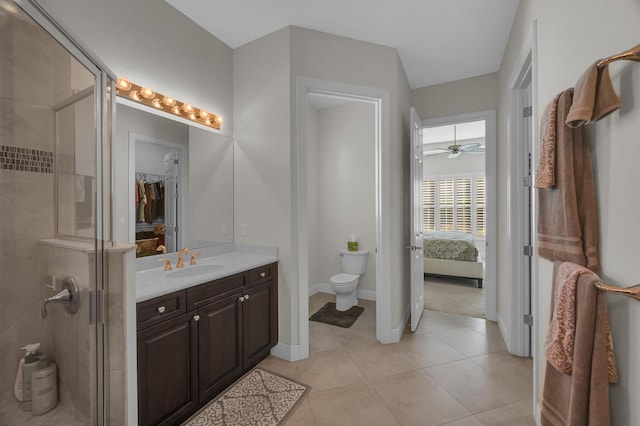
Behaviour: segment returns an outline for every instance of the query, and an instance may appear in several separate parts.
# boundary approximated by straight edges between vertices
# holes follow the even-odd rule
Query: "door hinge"
[[[523,247],[524,250],[523,251],[525,256],[529,256],[529,257],[533,256],[533,247],[528,245]]]
[[[179,160],[178,159],[174,159],[174,164],[177,164],[175,165],[179,164]]]
[[[524,187],[531,187],[532,183],[532,177],[529,175],[523,177],[523,183]]]
[[[532,106],[528,106],[528,107],[523,108],[523,117],[526,118],[532,117]]]
[[[529,326],[533,326],[533,316],[530,314],[525,314],[524,317],[524,324]]]

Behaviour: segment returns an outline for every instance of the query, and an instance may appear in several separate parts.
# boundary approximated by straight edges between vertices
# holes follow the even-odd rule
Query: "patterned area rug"
[[[364,310],[364,308],[359,306],[354,306],[345,311],[338,311],[336,308],[336,304],[332,302],[328,302],[321,308],[312,315],[309,319],[312,321],[324,323],[345,328],[351,327]]]
[[[255,368],[240,379],[188,420],[183,426],[206,426],[249,425],[272,426],[281,425],[294,412],[296,407],[301,403],[311,388],[276,374],[259,368]]]

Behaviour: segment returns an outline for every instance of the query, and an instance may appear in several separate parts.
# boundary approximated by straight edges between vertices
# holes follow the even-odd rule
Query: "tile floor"
[[[485,288],[478,288],[477,280],[465,278],[433,276],[425,275],[424,283],[425,303],[425,309],[453,313],[481,318],[485,317]]]
[[[361,300],[359,305],[365,307],[365,311],[351,328],[344,329],[310,321],[310,358],[292,363],[272,356],[264,360],[260,366],[312,386],[312,391],[285,425],[346,425],[350,426],[431,425],[467,426],[502,425],[524,426],[535,425],[532,415],[532,360],[512,356],[507,352],[496,323],[477,318],[467,317],[426,310],[416,334],[407,329],[399,343],[386,345],[378,343],[375,338],[375,302]],[[333,295],[319,293],[310,298],[309,312],[313,313],[327,302],[336,300]]]

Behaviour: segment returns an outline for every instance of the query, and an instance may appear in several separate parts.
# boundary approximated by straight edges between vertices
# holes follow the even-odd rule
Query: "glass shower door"
[[[104,424],[107,403],[104,359],[106,336],[101,298],[105,283],[105,241],[110,240],[104,212],[108,210],[108,118],[111,110],[106,88],[113,85],[106,73],[79,48],[34,1],[0,1],[0,201],[2,213],[0,223],[0,424],[4,426],[16,425],[89,425]],[[41,357],[33,371],[55,371],[45,386],[35,385],[36,372],[30,381],[15,380],[29,376],[19,374],[20,361],[25,352],[19,348],[32,343],[40,343]]]

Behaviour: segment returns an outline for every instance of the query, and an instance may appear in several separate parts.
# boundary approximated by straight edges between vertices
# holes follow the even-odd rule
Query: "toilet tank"
[[[369,252],[366,250],[350,251],[341,248],[340,253],[341,259],[343,272],[346,273],[358,275],[361,275],[365,273],[367,261],[367,257]]]

